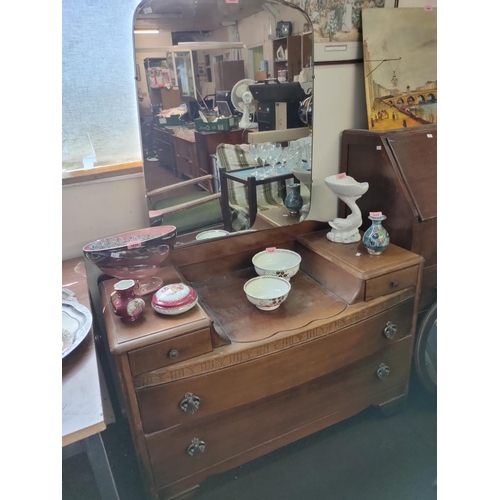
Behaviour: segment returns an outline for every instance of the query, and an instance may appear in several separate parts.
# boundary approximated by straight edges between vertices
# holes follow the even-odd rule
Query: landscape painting
[[[401,8],[399,9],[376,9],[362,11],[363,25],[363,49],[364,71],[369,130],[383,130],[419,126],[424,124],[437,123],[437,9]]]
[[[362,60],[362,54],[362,10],[389,7],[395,7],[395,0],[291,0],[291,2],[303,9],[308,15],[312,23],[311,29],[314,34],[314,60],[317,62],[347,60]]]

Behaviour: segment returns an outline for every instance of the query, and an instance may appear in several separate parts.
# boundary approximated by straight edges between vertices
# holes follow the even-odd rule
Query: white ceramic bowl
[[[196,240],[203,240],[222,237],[226,236],[230,234],[228,231],[222,230],[208,230],[200,233],[196,236]]]
[[[252,259],[252,263],[258,275],[261,276],[269,275],[284,278],[288,280],[298,272],[301,260],[301,256],[297,253],[293,251],[284,249],[265,249],[267,250],[257,253]]]
[[[287,298],[291,287],[290,283],[286,279],[274,276],[258,276],[247,281],[244,286],[244,290],[249,301],[259,309],[265,311],[269,311],[277,309]]]

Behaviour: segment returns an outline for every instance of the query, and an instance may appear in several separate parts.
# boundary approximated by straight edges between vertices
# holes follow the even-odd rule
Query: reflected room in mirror
[[[311,114],[304,108],[311,105],[313,89],[313,37],[307,16],[292,3],[278,1],[244,0],[231,4],[224,0],[152,0],[138,5],[134,23],[135,57],[140,74],[136,76],[141,127],[145,188],[151,225],[175,225],[178,230],[178,245],[210,238],[298,223],[306,219],[311,200],[312,134]],[[299,211],[290,211],[285,204],[286,197],[299,182],[302,204]],[[292,28],[289,33],[282,34],[283,23]]]

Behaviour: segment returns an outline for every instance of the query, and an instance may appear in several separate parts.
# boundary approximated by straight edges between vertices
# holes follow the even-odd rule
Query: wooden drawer
[[[367,301],[377,297],[385,295],[417,285],[418,274],[419,266],[414,266],[383,275],[366,281],[365,300]]]
[[[191,160],[194,158],[193,154],[195,150],[194,148],[194,144],[183,140],[178,138],[175,139],[175,143],[176,153],[180,156],[182,156]]]
[[[371,354],[412,333],[413,298],[367,320],[313,341],[225,369],[221,369],[211,373],[143,389],[136,391],[144,432],[149,433],[205,417],[273,395],[310,381],[346,366]],[[194,413],[184,412],[179,406],[189,393],[200,399],[200,406]],[[389,321],[396,326],[396,334],[391,340],[384,333]]]
[[[198,331],[167,340],[142,348],[131,351],[128,354],[131,371],[133,376],[148,372],[154,370],[210,352],[212,348],[210,329],[206,328]]]
[[[227,460],[250,449],[278,438],[356,402],[364,401],[366,407],[373,403],[377,395],[399,385],[403,394],[410,371],[412,350],[412,338],[406,338],[344,369],[260,401],[192,424],[180,426],[145,437],[157,486],[162,487]],[[199,456],[190,456],[187,451],[194,439],[202,440],[206,448]],[[382,380],[377,375],[377,371],[382,363],[388,366],[390,370],[388,377]],[[246,391],[245,382],[235,379],[233,383],[235,391]]]

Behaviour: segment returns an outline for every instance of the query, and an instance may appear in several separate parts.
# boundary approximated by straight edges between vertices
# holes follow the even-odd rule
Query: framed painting
[[[392,8],[397,7],[398,0],[290,0],[304,10],[311,20],[314,39],[314,62],[347,61],[363,60],[361,17],[362,10],[369,9]]]
[[[365,83],[365,90],[369,130],[387,130],[410,127],[433,123],[437,123],[437,9],[401,8],[403,9],[363,11],[363,60]]]

